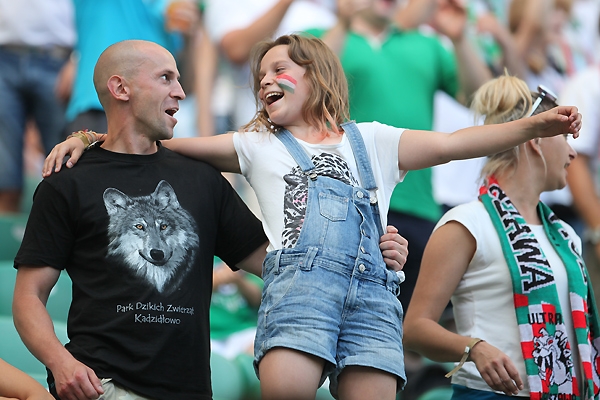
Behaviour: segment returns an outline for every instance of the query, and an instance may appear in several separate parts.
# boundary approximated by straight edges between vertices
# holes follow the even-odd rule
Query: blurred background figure
[[[589,271],[592,283],[595,289],[596,302],[600,305],[600,169],[600,114],[597,109],[600,102],[600,63],[597,62],[567,79],[559,96],[559,101],[564,104],[568,102],[577,106],[585,118],[585,122],[582,126],[582,135],[576,140],[570,140],[571,145],[577,151],[578,156],[569,166],[568,183],[575,209],[584,223],[583,232],[583,252],[585,261]]]
[[[203,50],[197,51],[197,56],[202,64],[198,66],[196,89],[197,93],[197,108],[199,135],[208,136],[237,130],[251,120],[257,111],[256,102],[250,87],[250,71],[248,63],[252,47],[261,40],[301,31],[315,27],[331,27],[335,22],[335,0],[204,0],[204,23],[208,40],[203,42]],[[261,216],[255,194],[241,176],[225,174],[254,213]],[[212,118],[208,122],[207,110],[212,110]],[[205,58],[212,60],[209,65],[204,62]]]
[[[258,311],[261,301],[263,282],[259,277],[240,271],[234,271],[221,261],[215,264],[213,275],[213,291],[210,309],[210,321],[211,351],[219,354],[229,359],[233,359],[241,354],[254,355],[253,348],[257,322]]]
[[[152,41],[164,47],[172,53],[177,59],[180,51],[186,49],[184,38],[193,37],[197,23],[200,17],[198,3],[194,1],[177,0],[169,1],[119,0],[88,1],[83,0],[72,0],[75,7],[75,23],[77,38],[73,60],[75,75],[72,94],[67,110],[68,128],[69,132],[87,129],[106,133],[106,118],[95,91],[92,78],[94,66],[101,52],[109,46],[117,42],[129,39],[136,39]],[[178,64],[187,64],[178,58]]]
[[[565,32],[571,18],[574,0],[556,0],[552,1],[536,0],[514,0],[510,3],[508,25],[514,40],[519,58],[524,61],[525,65],[523,78],[531,90],[536,90],[539,85],[543,85],[555,93],[560,93],[567,77],[585,66],[585,62],[590,62],[589,58],[578,50],[577,39],[568,44]],[[561,190],[550,191],[542,194],[542,200],[556,212],[559,217],[568,223],[581,235],[583,226],[580,218],[573,206],[570,190],[566,187]]]
[[[68,87],[59,87],[60,77],[70,56],[75,40],[75,32],[73,24],[73,11],[71,0],[58,0],[50,2],[43,0],[24,0],[20,1],[0,0],[0,213],[7,212],[15,213],[21,211],[21,198],[24,182],[24,139],[28,121],[35,122],[28,127],[33,134],[39,132],[41,142],[34,139],[30,143],[41,143],[41,147],[38,151],[48,152],[65,137],[65,103],[68,97]]]
[[[231,97],[233,101],[231,112],[232,124],[226,129],[235,130],[250,121],[256,112],[256,103],[250,89],[250,71],[247,63],[253,45],[264,39],[277,37],[284,34],[302,31],[315,27],[330,27],[335,23],[335,17],[334,13],[335,5],[334,0],[316,0],[312,1],[296,0],[205,0],[206,8],[206,27],[208,35],[217,48],[224,59],[220,65],[225,73],[230,74],[234,93]],[[219,92],[214,94],[219,97]]]

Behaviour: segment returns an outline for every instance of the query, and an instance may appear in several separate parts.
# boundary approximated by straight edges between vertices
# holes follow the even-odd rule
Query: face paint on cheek
[[[294,93],[297,81],[292,77],[288,75],[284,74],[280,74],[282,75],[278,75],[275,79],[277,83],[282,89],[291,93]]]

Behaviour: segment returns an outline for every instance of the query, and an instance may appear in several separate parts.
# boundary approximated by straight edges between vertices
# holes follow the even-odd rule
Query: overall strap
[[[380,236],[384,235],[384,230],[379,219],[379,211],[376,193],[377,187],[365,145],[359,130],[352,120],[341,125],[347,134],[355,159],[361,180],[363,184],[363,188],[370,192],[370,201],[371,205],[374,209],[377,219],[376,223]],[[305,150],[297,141],[289,131],[285,129],[280,129],[273,134],[282,142],[296,162],[305,174],[313,180],[317,180],[317,174],[314,172],[315,166]]]
[[[311,172],[316,168],[314,164],[302,146],[297,141],[289,131],[285,129],[280,129],[273,134],[282,142],[290,154],[305,174],[313,180],[315,180],[317,176],[315,172]]]
[[[364,189],[374,192],[377,188],[377,187],[371,165],[365,145],[359,130],[354,121],[349,121],[342,124],[341,125],[344,130],[347,134],[348,139],[352,148],[359,173],[362,183]]]
[[[364,190],[365,188],[370,194],[370,203],[373,208],[377,221],[375,221],[380,235],[381,237],[385,231],[381,223],[377,195],[376,196],[377,185],[374,176],[370,160],[361,134],[355,122],[353,121],[349,121],[342,124],[341,125],[346,133],[354,154],[355,159]]]

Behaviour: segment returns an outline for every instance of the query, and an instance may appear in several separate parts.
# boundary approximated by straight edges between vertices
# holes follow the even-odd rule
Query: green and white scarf
[[[503,251],[512,279],[515,309],[521,337],[521,344],[532,399],[598,399],[600,390],[600,345],[598,315],[588,274],[583,261],[561,220],[542,201],[538,205],[538,212],[550,242],[563,262],[567,271],[572,317],[577,343],[569,343],[560,305],[552,269],[532,231],[494,178],[490,178],[487,185],[481,186],[479,198],[489,214],[500,239]],[[573,345],[577,346],[584,373],[586,393],[580,393],[579,384],[573,372],[574,368],[571,350]]]

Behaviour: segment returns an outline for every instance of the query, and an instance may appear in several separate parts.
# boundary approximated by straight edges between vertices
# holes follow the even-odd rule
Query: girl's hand
[[[576,106],[559,106],[552,109],[534,116],[530,118],[535,118],[535,129],[538,131],[537,136],[542,137],[549,137],[564,134],[572,134],[574,138],[578,138],[581,125],[581,121],[582,117]]]
[[[492,389],[503,392],[507,395],[517,395],[519,391],[523,389],[523,383],[515,366],[508,356],[495,347],[484,341],[476,344],[470,352],[470,359],[475,362],[476,366],[482,377],[485,381]]]
[[[383,255],[384,261],[388,268],[394,271],[401,271],[407,259],[408,253],[408,240],[398,234],[398,230],[394,226],[388,225],[386,228],[386,232],[380,239],[380,249]]]
[[[42,175],[44,178],[50,176],[54,170],[54,172],[60,172],[64,158],[68,155],[70,155],[70,159],[65,163],[68,168],[72,168],[76,163],[85,150],[85,146],[82,140],[76,137],[72,137],[56,145],[52,150],[45,160],[42,171]]]

